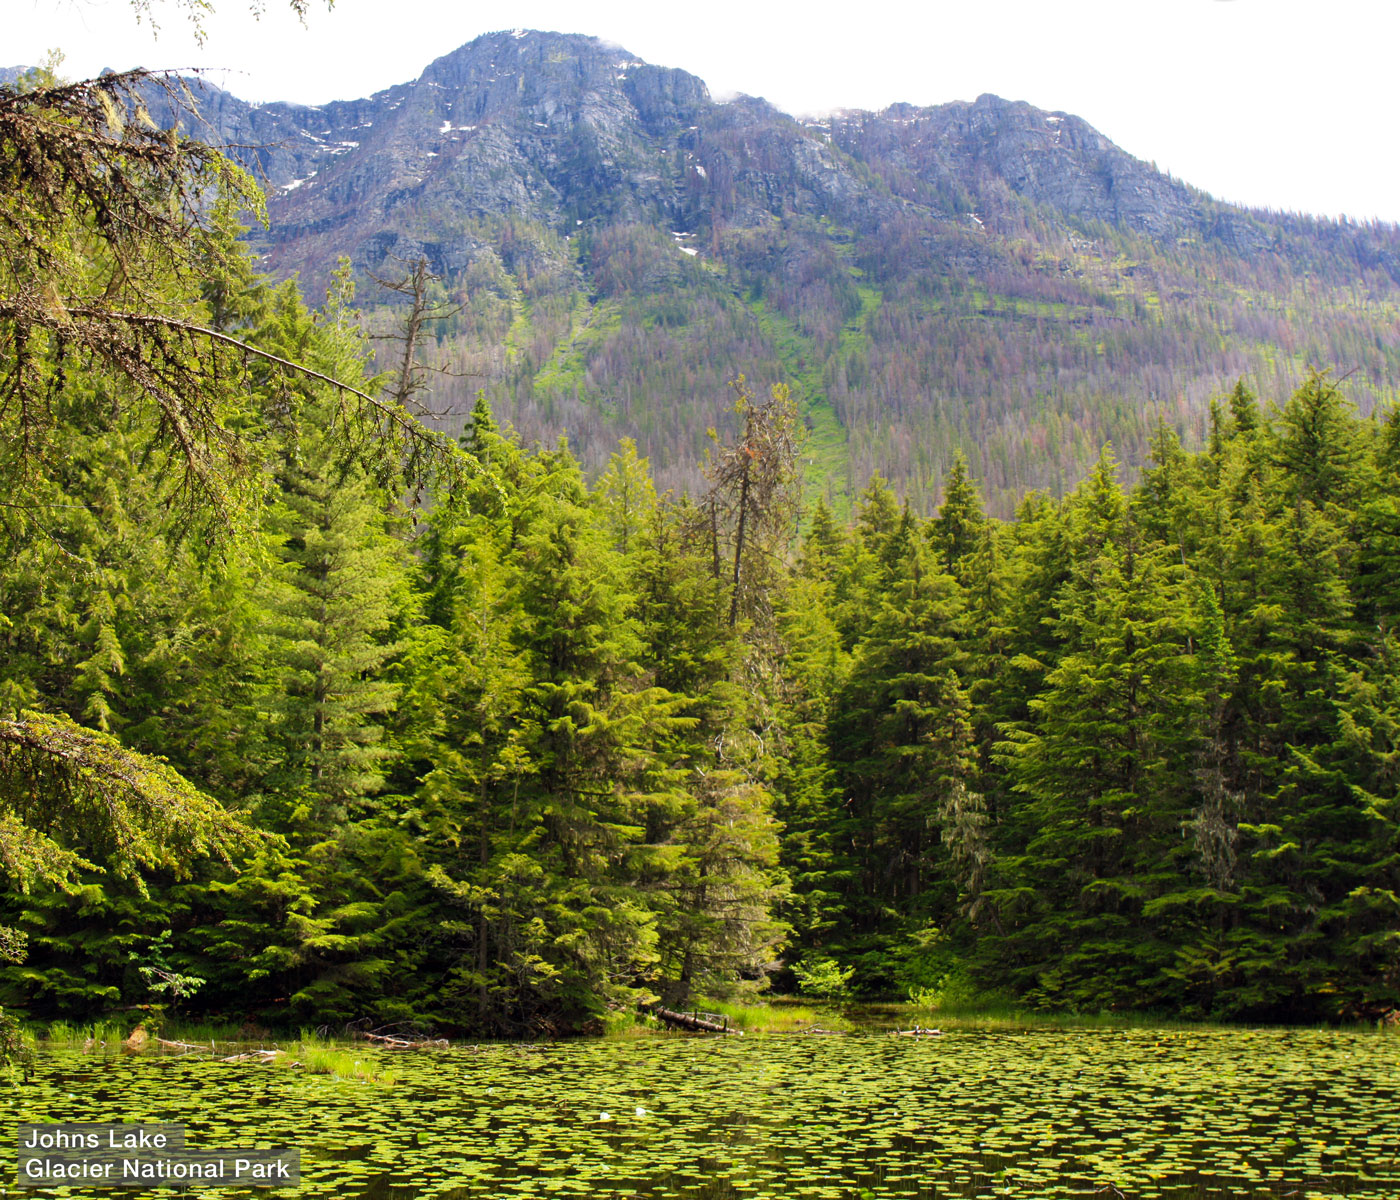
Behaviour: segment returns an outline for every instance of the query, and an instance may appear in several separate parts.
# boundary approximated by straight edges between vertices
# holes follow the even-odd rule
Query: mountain
[[[597,465],[623,436],[634,436],[664,485],[693,486],[707,430],[728,420],[727,380],[742,372],[758,387],[783,380],[793,386],[809,429],[810,483],[841,502],[879,468],[924,508],[935,501],[954,451],[963,449],[1000,512],[1026,487],[1065,488],[1111,439],[1128,465],[1140,463],[1160,422],[1199,442],[1209,401],[1243,375],[1266,399],[1286,395],[1310,366],[1336,367],[1365,411],[1400,391],[1400,231],[1227,206],[1128,155],[1076,116],[998,99],[797,119],[752,96],[719,104],[695,75],[646,63],[593,37],[516,31],[486,35],[434,61],[415,82],[327,106],[251,105],[206,83],[196,85],[205,122],[264,175],[272,228],[256,237],[269,269],[320,290],[340,254],[351,257],[375,328],[391,327],[397,298],[375,286],[423,254],[456,314],[438,324],[436,406],[461,414],[479,387],[529,437],[551,439],[565,429],[585,461]]]

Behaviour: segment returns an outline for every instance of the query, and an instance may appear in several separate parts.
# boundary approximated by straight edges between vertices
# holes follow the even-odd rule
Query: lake
[[[7,1088],[0,1102],[16,1121],[181,1122],[194,1147],[293,1146],[302,1150],[302,1187],[295,1193],[196,1190],[202,1196],[291,1194],[344,1200],[497,1200],[514,1197],[836,1200],[991,1196],[1140,1198],[1331,1197],[1400,1198],[1400,1035],[1359,1031],[1175,1029],[953,1030],[940,1037],[913,1038],[870,1032],[835,1035],[670,1036],[525,1045],[495,1044],[400,1052],[365,1050],[363,1055],[391,1065],[393,1084],[343,1081],[290,1068],[146,1054],[106,1056],[42,1049],[30,1083]],[[126,1197],[155,1193],[74,1188],[23,1194]],[[11,1132],[0,1192],[15,1175]]]

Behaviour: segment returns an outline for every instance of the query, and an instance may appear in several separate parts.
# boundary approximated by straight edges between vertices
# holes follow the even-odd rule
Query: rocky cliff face
[[[525,218],[566,232],[579,224],[643,221],[693,232],[716,223],[750,228],[793,211],[869,227],[911,208],[931,216],[996,216],[1019,198],[1074,220],[1100,222],[1157,238],[1199,235],[1246,254],[1269,243],[1272,233],[1256,218],[1223,207],[1120,150],[1079,118],[985,95],[974,102],[923,108],[900,104],[880,113],[846,113],[827,121],[800,123],[751,97],[716,105],[702,81],[685,71],[652,66],[594,38],[516,31],[486,35],[432,62],[419,79],[360,100],[310,107],[281,104],[250,106],[207,84],[198,90],[205,119],[229,145],[242,146],[269,183],[274,230],[269,249],[273,269],[323,278],[334,251],[370,267],[389,248],[430,252],[444,267],[460,256],[424,225],[449,226],[459,218]]]
[[[715,105],[702,81],[684,71],[654,67],[589,37],[512,33],[490,34],[432,63],[417,82],[357,102],[301,110],[279,104],[238,114],[226,95],[213,96],[216,128],[231,142],[269,144],[258,160],[269,181],[274,228],[269,260],[274,270],[322,278],[333,250],[373,269],[385,253],[428,254],[436,268],[450,271],[472,256],[471,245],[453,245],[460,222],[477,218],[526,220],[566,234],[581,227],[638,222],[689,232],[711,224],[754,225],[790,210],[847,216],[870,197],[844,153],[760,101]]]
[[[240,110],[225,94],[210,95],[206,108],[227,140],[265,143],[257,162],[267,177],[275,229],[269,246],[273,270],[322,275],[330,253],[349,253],[357,263],[372,267],[387,253],[428,253],[438,268],[452,270],[472,248],[452,245],[464,220],[512,218],[564,231],[586,222],[651,221],[661,224],[685,224],[692,193],[687,170],[698,119],[714,108],[703,82],[682,71],[653,67],[592,38],[518,33],[488,35],[433,62],[417,81],[356,101],[311,109],[280,105]]]
[[[1201,196],[1128,155],[1079,118],[984,94],[974,102],[923,108],[900,104],[878,114],[853,113],[837,123],[833,132],[840,146],[864,161],[886,165],[913,180],[942,191],[962,189],[968,197],[995,203],[999,192],[1009,192],[1082,220],[1097,220],[1161,237],[1201,226]],[[900,190],[917,202],[920,193],[906,182]]]

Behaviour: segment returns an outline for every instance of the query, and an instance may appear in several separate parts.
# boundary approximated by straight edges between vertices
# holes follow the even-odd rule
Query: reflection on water
[[[302,1149],[302,1197],[372,1200],[498,1200],[511,1197],[670,1198],[677,1200],[881,1200],[903,1198],[1098,1196],[1107,1200],[1232,1200],[1250,1197],[1400,1198],[1399,1035],[1325,1031],[951,1031],[940,1038],[786,1035],[484,1046],[398,1053],[393,1086],[344,1082],[287,1068],[147,1056],[96,1058],[75,1052],[45,1052],[30,1083],[0,1096],[16,1121],[176,1121],[194,1147],[295,1146]],[[14,1178],[13,1139],[7,1139],[7,1177]],[[103,1194],[133,1199],[146,1193],[125,1190]],[[79,1196],[79,1188],[33,1193]]]

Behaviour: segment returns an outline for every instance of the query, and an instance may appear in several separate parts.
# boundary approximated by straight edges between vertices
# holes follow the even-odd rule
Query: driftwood
[[[400,1037],[365,1032],[358,1035],[387,1048],[400,1049],[446,1048],[451,1045],[448,1040],[443,1038],[435,1039],[413,1040]]]
[[[203,1052],[212,1050],[212,1043],[209,1047],[177,1041],[173,1041],[157,1037],[153,1039],[160,1047],[190,1052]]]
[[[411,1021],[402,1021],[370,1029],[370,1018],[363,1018],[347,1023],[344,1027],[344,1034],[351,1039],[363,1039],[388,1049],[448,1049],[450,1045],[447,1039],[430,1037],[422,1027]],[[326,1033],[330,1032],[323,1027],[319,1032]]]
[[[726,1017],[723,1024],[707,1019],[696,1014],[689,1014],[668,1009],[658,1005],[651,1009],[652,1014],[669,1026],[699,1032],[726,1034],[740,1034],[741,1031],[729,1029]]]
[[[255,1060],[262,1062],[271,1062],[278,1056],[287,1052],[280,1049],[261,1049],[253,1051],[245,1052],[222,1058],[221,1062],[232,1063]]]
[[[270,1062],[287,1051],[279,1049],[258,1049],[238,1053],[228,1056],[219,1056],[218,1061],[230,1063],[248,1061]],[[154,1037],[153,1041],[161,1047],[187,1053],[216,1054],[214,1042],[205,1045],[199,1045]]]
[[[897,1036],[941,1036],[942,1032],[941,1029],[933,1028],[925,1028],[917,1025],[909,1030],[897,1030],[893,1033]]]

